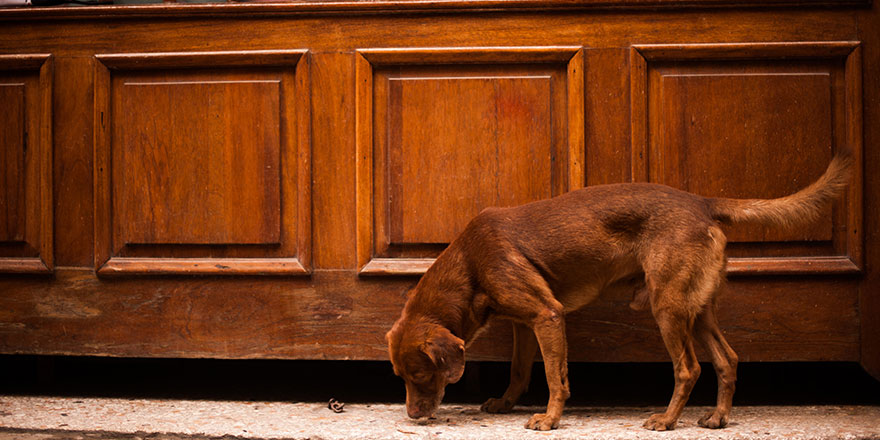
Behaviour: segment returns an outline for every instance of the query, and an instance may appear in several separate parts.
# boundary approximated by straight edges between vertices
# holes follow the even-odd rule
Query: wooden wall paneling
[[[648,181],[647,163],[648,153],[648,100],[647,59],[635,48],[631,48],[630,60],[631,102],[631,139],[632,143],[631,150],[631,181]]]
[[[583,186],[583,54],[579,48],[525,48],[425,49],[367,49],[358,51],[358,165],[359,259],[362,274],[411,275],[423,273],[443,247],[484,207],[515,205],[560,194],[572,186]]]
[[[4,280],[2,300],[5,307],[0,312],[0,353],[140,357],[334,359],[387,359],[387,348],[384,337],[402,306],[405,292],[412,280],[360,280],[354,271],[316,271],[309,276],[271,277],[176,276],[116,277],[110,280],[95,276],[91,269],[57,268],[54,277],[17,277]]]
[[[353,268],[356,264],[356,232],[355,197],[356,177],[355,137],[355,112],[354,91],[355,79],[354,64],[352,53],[311,53],[310,59],[312,72],[313,160],[314,185],[313,190],[314,230],[314,267],[327,270]]]
[[[648,166],[651,179],[693,192],[736,198],[756,197],[767,198],[781,197],[798,191],[810,182],[799,176],[820,176],[832,156],[831,147],[841,143],[832,141],[833,125],[831,73],[804,68],[790,72],[774,65],[768,73],[731,71],[695,73],[675,67],[652,69],[650,79],[655,85],[649,113],[657,116],[651,120],[649,162]],[[743,225],[726,229],[728,242],[830,241],[831,237],[831,208],[827,207],[815,224],[806,229],[785,231],[778,228]],[[788,152],[790,157],[782,162],[777,160],[781,152]],[[755,178],[738,180],[749,174]],[[777,176],[792,177],[781,180]]]
[[[845,127],[838,133],[845,145],[849,148],[854,160],[852,183],[845,195],[845,200],[848,207],[845,213],[846,223],[846,231],[849,236],[845,243],[839,242],[835,243],[836,249],[839,253],[847,254],[854,265],[861,269],[865,269],[864,242],[864,166],[865,160],[864,141],[863,96],[863,80],[862,49],[860,45],[855,47],[845,58],[844,75],[839,80],[844,82],[845,94]]]
[[[99,274],[307,274],[311,233],[311,195],[309,70],[304,51],[248,51],[244,52],[129,54],[97,55],[96,78],[96,265]]]
[[[309,277],[122,277],[109,280],[98,278],[89,269],[57,268],[53,278],[20,277],[4,280],[4,310],[0,312],[0,349],[2,353],[147,357],[275,358],[296,359],[388,359],[384,336],[399,314],[412,279],[405,277],[359,277],[354,271],[318,270]],[[857,280],[825,277],[792,285],[789,278],[770,278],[761,283],[748,283],[736,278],[721,297],[719,320],[728,340],[745,361],[856,361],[859,357]],[[632,292],[619,291],[569,317],[566,327],[571,343],[571,361],[622,362],[669,361],[650,312],[637,312],[628,308]],[[498,321],[468,349],[468,360],[509,360],[511,339],[507,321]],[[810,289],[811,295],[797,294],[797,289]]]
[[[375,123],[391,113],[376,94],[393,77],[481,72],[481,77],[538,76],[544,68],[565,90],[551,105],[551,124],[561,145],[551,177],[553,192],[586,184],[614,183],[648,174],[652,150],[648,148],[649,77],[661,68],[686,69],[696,64],[718,69],[733,65],[796,70],[803,65],[830,76],[834,148],[858,139],[859,97],[865,96],[864,194],[854,185],[842,208],[832,212],[832,240],[796,241],[784,246],[768,242],[733,243],[733,273],[762,275],[731,278],[718,315],[732,345],[746,361],[859,361],[880,377],[876,256],[878,246],[876,165],[869,158],[876,154],[878,79],[865,74],[864,90],[859,92],[860,62],[869,73],[878,70],[877,2],[868,10],[830,1],[831,8],[814,9],[815,2],[782,0],[738,10],[730,0],[700,2],[703,7],[676,0],[638,3],[541,1],[505,2],[389,2],[198,5],[0,10],[0,53],[54,53],[55,215],[54,277],[3,276],[0,285],[0,353],[247,358],[388,359],[382,336],[397,316],[413,277],[359,276],[369,262],[369,275],[423,274],[442,243],[387,247],[387,256],[375,253],[375,179],[389,177],[373,158],[377,148]],[[261,273],[285,259],[270,244],[131,244],[115,250],[112,242],[113,180],[103,178],[114,164],[102,161],[103,145],[112,145],[112,115],[113,81],[149,75],[196,79],[208,64],[221,82],[235,71],[252,79],[274,72],[295,72],[297,93],[304,79],[312,93],[300,96],[312,115],[296,112],[297,126],[310,119],[311,152],[311,165],[313,214],[297,221],[314,221],[313,227],[297,228],[297,240],[313,238],[307,245],[296,244],[296,252],[313,252],[300,260],[310,276],[216,277],[216,273]],[[568,321],[572,361],[666,361],[651,316],[628,310],[631,291],[606,296]],[[509,359],[509,325],[503,323],[469,348],[469,359]],[[169,275],[106,278],[94,275],[105,244],[104,258],[133,274]],[[185,263],[202,277],[179,276],[185,269],[156,270],[169,263]],[[308,47],[307,57],[257,49]],[[716,44],[711,47],[666,43],[725,42],[795,42]],[[100,61],[93,54],[127,53],[114,68],[112,56]],[[82,231],[109,227],[111,241],[91,234]],[[420,239],[419,230],[404,229],[399,236]],[[578,46],[571,49],[528,48],[544,45]],[[363,49],[387,46],[389,41],[406,49]],[[158,52],[143,65],[142,51]],[[815,100],[819,85],[805,89]],[[583,109],[583,124],[576,123],[577,109]],[[581,125],[583,133],[559,129]],[[865,207],[864,219],[850,205]],[[526,48],[470,48],[478,45]],[[106,72],[104,83],[91,87]],[[91,152],[92,135],[99,148]]]
[[[862,72],[864,104],[863,109],[864,131],[863,135],[865,152],[864,167],[860,170],[864,177],[864,233],[865,245],[864,257],[866,271],[863,283],[859,288],[860,346],[860,360],[862,367],[875,378],[880,380],[880,272],[876,263],[880,257],[880,160],[877,160],[880,149],[880,76],[869,72],[880,72],[880,31],[880,2],[874,2],[871,13],[860,14],[858,24],[863,45],[858,53],[860,59],[852,59],[853,63],[862,61]]]
[[[834,149],[845,149],[861,164],[861,116],[855,109],[860,108],[860,82],[858,42],[659,45],[637,45],[632,48],[631,65],[633,120],[633,179],[664,183],[708,196],[737,197],[780,197],[804,187],[824,171]],[[855,273],[861,271],[861,173],[857,171],[845,199],[817,225],[787,233],[760,228],[728,228],[730,259],[728,269],[730,274],[809,273]],[[777,162],[781,148],[791,157],[784,163]],[[741,179],[743,175],[758,172],[754,179]]]
[[[114,147],[111,154],[113,191],[113,242],[118,244],[165,243],[220,245],[229,243],[261,245],[278,245],[281,237],[280,180],[277,173],[280,168],[281,121],[280,80],[249,80],[245,82],[137,82],[127,79],[112,88],[115,98],[111,109]],[[145,107],[152,111],[136,111]],[[180,191],[191,187],[196,191]]]
[[[270,4],[252,3],[235,4],[218,6],[213,4],[177,4],[145,5],[133,8],[129,5],[115,6],[100,6],[87,11],[76,8],[52,7],[30,11],[20,8],[10,8],[6,15],[14,19],[73,19],[85,17],[94,18],[142,18],[160,15],[164,17],[190,17],[194,15],[216,17],[244,17],[270,15],[274,16],[326,14],[337,15],[360,13],[374,14],[379,13],[419,13],[483,11],[524,11],[619,10],[637,10],[647,8],[654,10],[674,10],[699,8],[712,10],[746,6],[750,8],[809,8],[822,7],[839,8],[870,5],[872,0],[765,0],[760,2],[736,0],[639,0],[633,1],[611,0],[579,0],[574,2],[570,0],[455,0],[440,2],[429,2],[414,0],[383,0],[364,2],[354,2],[346,0],[331,0],[318,3],[306,0]]]
[[[625,48],[591,48],[585,50],[586,79],[585,84],[585,151],[586,185],[593,185],[630,182],[632,170],[630,147],[633,143],[630,136],[633,131],[631,127],[630,74],[630,52]],[[637,109],[632,109],[633,114]]]
[[[571,190],[586,186],[586,182],[585,129],[585,97],[586,89],[585,82],[586,74],[584,49],[580,49],[570,60],[567,65],[566,86],[568,93],[566,114],[568,118],[567,127],[579,127],[567,130],[567,147],[565,151],[567,155],[565,159],[568,163],[567,172],[567,180],[565,184],[565,190]]]
[[[858,327],[857,296],[853,290],[858,281],[828,277],[824,280],[812,280],[809,284],[810,295],[793,294],[800,288],[805,290],[807,283],[794,288],[790,279],[777,277],[764,279],[758,284],[743,278],[732,279],[719,297],[718,312],[719,324],[729,342],[744,362],[767,361],[825,361],[829,360],[852,361],[858,357],[859,340],[854,332]],[[650,311],[635,312],[628,307],[633,292],[620,291],[607,294],[589,306],[567,316],[566,329],[570,340],[569,358],[575,361],[606,362],[659,362],[668,361],[668,356]],[[699,352],[701,360],[709,361],[707,353]]]
[[[94,83],[94,61],[92,57],[75,57],[62,56],[54,58],[56,76],[54,87],[54,116],[53,184],[55,225],[54,250],[56,266],[72,266],[86,267],[94,265],[94,146],[94,108],[95,104]]]
[[[0,273],[47,273],[52,271],[54,265],[53,242],[52,149],[52,110],[54,65],[52,56],[45,54],[0,55],[0,125],[0,225]]]
[[[16,242],[23,241],[25,228],[25,203],[24,160],[26,144],[25,138],[27,131],[25,126],[27,121],[25,114],[25,84],[16,82],[11,77],[5,76],[3,84],[0,84],[0,119],[0,143],[3,147],[0,152],[3,175],[3,190],[0,194],[0,213],[3,217],[0,223],[0,239],[4,242]]]
[[[374,222],[373,211],[373,115],[374,111],[373,98],[373,67],[367,59],[360,53],[355,53],[355,84],[356,162],[356,207],[357,225],[356,247],[357,266],[362,266],[371,260],[373,251],[373,226]]]
[[[123,18],[119,21],[100,15],[94,7],[84,11],[64,8],[71,16],[41,20],[37,18],[46,8],[7,8],[0,12],[3,30],[0,34],[0,47],[20,52],[56,51],[68,56],[89,57],[96,53],[137,53],[141,52],[222,51],[306,47],[313,53],[342,53],[368,47],[386,47],[391,44],[410,47],[510,46],[583,46],[595,48],[622,48],[633,44],[699,42],[856,40],[856,12],[847,9],[821,11],[797,8],[780,11],[771,11],[755,8],[709,12],[694,9],[653,13],[571,11],[541,14],[524,11],[453,13],[427,12],[423,14],[363,14],[327,16],[293,13],[270,17],[231,12],[240,6],[252,6],[269,14],[275,5],[237,4],[209,5],[230,21],[198,13],[198,5],[185,5],[193,14],[183,19],[170,19],[171,9],[122,6],[119,17],[125,17],[125,11],[149,9],[149,19]],[[90,20],[75,20],[76,14],[95,14]],[[352,2],[352,8],[367,7],[373,2]],[[22,33],[36,36],[23,40],[16,37]],[[105,24],[124,26],[125,33]],[[780,24],[780,15],[785,17],[784,26]],[[248,33],[257,27],[261,33]],[[326,4],[315,2],[316,9]]]

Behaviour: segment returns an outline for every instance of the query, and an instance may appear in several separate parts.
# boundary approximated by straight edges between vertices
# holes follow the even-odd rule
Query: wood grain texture
[[[131,80],[120,81],[114,89],[113,128],[113,198],[114,244],[279,244],[281,234],[280,197],[281,111],[280,80],[237,80],[217,81],[188,78],[173,82],[149,80],[138,82]]]
[[[509,63],[561,63],[570,61],[580,48],[576,46],[537,46],[535,47],[478,47],[456,48],[444,47],[359,49],[358,53],[373,65],[434,65],[451,64],[460,65],[464,64]]]
[[[630,54],[627,48],[590,48],[585,50],[585,131],[585,150],[584,154],[586,178],[586,185],[592,185],[631,182],[632,158],[630,152],[632,130],[631,120],[637,120],[639,109],[631,108],[630,101]]]
[[[168,275],[292,275],[307,273],[308,269],[296,258],[285,259],[277,258],[154,258],[129,258],[121,257],[112,259],[99,269],[99,274],[106,276],[120,275],[124,276],[151,275],[159,274]]]
[[[863,259],[866,269],[863,287],[859,291],[860,347],[860,364],[875,378],[880,380],[880,286],[880,271],[875,268],[873,262],[880,257],[880,191],[880,160],[865,160],[864,168],[857,171],[863,173],[864,185],[864,217],[865,243]],[[864,107],[856,107],[851,111],[864,120],[864,130],[863,137],[855,133],[854,138],[864,141],[864,153],[866,158],[877,157],[877,152],[871,146],[880,144],[880,78],[876,75],[867,74],[859,75],[864,72],[876,72],[880,67],[880,32],[867,32],[864,38],[865,46],[855,53],[856,57],[850,57],[848,61],[848,69],[851,75],[856,76],[860,87],[851,89],[849,93],[864,97]],[[872,13],[859,15],[859,26],[863,29],[877,29],[880,25],[880,4],[874,3]]]
[[[676,148],[649,149],[649,76],[667,68],[667,74],[701,74],[694,69],[715,69],[717,77],[682,77],[657,102],[676,110],[676,122],[707,114],[704,127],[732,125],[721,108],[733,99],[750,103],[743,118],[764,128],[749,134],[732,132],[741,143],[728,157],[745,157],[742,140],[765,136],[828,137],[829,149],[807,148],[805,157],[779,157],[781,172],[757,164],[767,182],[738,182],[736,186],[772,190],[810,179],[821,168],[823,157],[846,145],[859,163],[846,199],[830,215],[830,239],[730,243],[730,285],[720,306],[721,325],[743,360],[769,361],[815,360],[859,361],[880,378],[877,156],[880,88],[877,2],[614,1],[315,2],[0,9],[0,78],[26,77],[29,90],[52,91],[43,107],[49,190],[26,206],[28,231],[40,231],[39,249],[2,247],[4,274],[0,275],[0,353],[181,357],[386,359],[383,335],[399,313],[405,293],[445,244],[431,236],[446,228],[446,238],[457,213],[444,212],[435,232],[427,218],[409,217],[397,240],[417,243],[387,247],[375,245],[391,238],[393,227],[381,239],[374,227],[379,214],[393,212],[374,186],[377,179],[395,182],[401,194],[420,194],[421,205],[430,208],[431,188],[411,188],[408,181],[424,178],[409,156],[435,161],[441,153],[467,152],[388,142],[393,112],[403,102],[375,92],[416,78],[441,78],[446,97],[458,78],[468,77],[462,113],[474,115],[479,103],[522,100],[537,115],[535,133],[518,113],[495,112],[513,147],[496,165],[474,164],[470,158],[459,169],[433,170],[428,175],[456,178],[466,167],[505,170],[497,164],[535,167],[535,182],[505,177],[514,190],[499,195],[518,200],[545,178],[547,139],[539,139],[549,113],[551,195],[586,184],[619,183],[649,175],[653,152],[687,152],[691,160],[658,168],[691,179],[706,165],[715,173],[736,175],[734,165],[712,161],[696,144],[710,141],[709,132],[676,131],[671,138],[689,140]],[[297,110],[281,117],[279,140],[292,148],[278,153],[281,176],[262,190],[279,196],[280,246],[261,230],[235,230],[230,219],[214,221],[213,244],[124,244],[120,249],[112,242],[114,83],[136,78],[209,82],[280,80],[279,107]],[[650,316],[628,310],[632,292],[611,292],[590,307],[569,317],[570,355],[575,361],[668,361]],[[473,359],[505,360],[509,356],[509,324],[497,323],[469,352]],[[264,92],[249,94],[240,108],[222,107],[232,131],[258,134],[258,128],[235,124],[235,112],[261,122]],[[420,95],[430,102],[408,104],[399,119],[413,121],[412,111],[443,119],[431,106],[444,101],[423,89]],[[802,86],[806,104],[788,115],[759,107],[802,97],[784,87]],[[550,76],[550,112],[536,106],[539,87],[528,77]],[[755,74],[797,74],[765,83],[735,75],[752,68]],[[406,152],[393,161],[376,153],[380,141]],[[30,207],[47,203],[52,215],[39,214],[40,226],[31,228]],[[250,173],[242,193],[264,197],[258,187],[265,185]],[[261,213],[240,220],[243,226],[274,223]],[[409,138],[430,141],[415,122],[406,123]],[[379,160],[411,168],[404,180]],[[439,135],[438,144],[455,145],[456,129]],[[221,148],[251,158],[261,157],[254,149]],[[811,75],[827,75],[827,98]],[[456,126],[464,133],[481,118],[462,119]],[[206,231],[173,231],[182,242]],[[727,189],[709,177],[694,186]],[[10,272],[57,271],[51,278]],[[820,122],[800,133],[790,131],[806,121]],[[461,186],[463,193],[480,187],[482,179]],[[491,137],[472,128],[477,143]],[[451,186],[435,188],[438,195],[448,196]],[[802,232],[828,237],[828,229]],[[42,101],[25,97],[25,108]],[[695,97],[692,94],[717,94],[717,99]],[[522,149],[536,145],[537,157]],[[25,189],[41,186],[25,179]]]
[[[387,234],[388,244],[449,243],[482,208],[493,206],[511,206],[551,197],[551,160],[552,152],[550,76],[517,77],[407,78],[388,81],[388,116],[389,132],[379,134],[387,137],[387,150],[377,152],[387,154],[387,174],[389,230],[376,233],[381,237]]]
[[[53,248],[52,141],[53,59],[51,55],[33,54],[17,55],[0,55],[0,136],[0,253],[0,273],[48,273],[53,269]]]
[[[25,83],[11,82],[12,78],[4,78],[0,84],[0,147],[0,169],[3,175],[2,186],[0,193],[0,242],[15,242],[22,241],[24,237],[25,210],[24,157],[26,148],[25,127],[26,122],[24,101],[25,95]]]
[[[781,59],[816,58],[838,58],[847,56],[859,45],[859,41],[817,41],[813,42],[771,42],[749,43],[720,43],[672,44],[654,44],[648,45],[636,44],[632,46],[641,56],[650,61],[725,60]]]
[[[250,278],[184,277],[99,280],[88,270],[57,269],[54,280],[14,279],[5,281],[4,308],[0,315],[0,353],[81,354],[86,346],[90,354],[112,356],[251,358],[384,359],[387,353],[384,337],[402,306],[413,278],[370,278],[366,280],[349,271],[316,271],[308,278]],[[859,357],[857,296],[853,281],[830,279],[796,283],[795,288],[809,287],[811,295],[793,295],[791,279],[770,279],[757,283],[731,282],[719,305],[719,322],[729,341],[745,361],[855,361]],[[572,361],[665,361],[669,360],[651,314],[629,310],[631,292],[612,292],[585,309],[566,318]],[[499,320],[467,350],[469,360],[504,360],[510,356],[509,324]],[[64,335],[77,334],[75,342]]]
[[[174,17],[205,16],[220,17],[232,15],[239,16],[337,14],[366,13],[410,13],[455,12],[459,11],[552,10],[630,9],[635,10],[645,8],[654,9],[725,8],[738,6],[754,8],[767,7],[788,7],[797,8],[821,6],[832,7],[863,6],[871,4],[871,0],[637,0],[394,0],[361,1],[343,0],[326,0],[322,1],[294,1],[282,3],[264,4],[260,1],[247,4],[174,4],[127,6],[97,6],[91,13],[85,14],[77,8],[42,8],[25,12],[17,8],[5,12],[0,18],[19,19],[72,19],[85,16],[91,17],[132,18],[157,16]]]
[[[429,49],[386,49],[364,50],[358,52],[358,142],[360,203],[373,203],[372,212],[359,207],[359,222],[364,225],[359,241],[361,273],[390,274],[396,267],[405,276],[420,266],[408,263],[369,262],[373,258],[421,259],[436,256],[480,210],[493,206],[511,206],[556,195],[583,184],[583,54],[577,47]]]
[[[400,275],[419,276],[425,273],[435,260],[435,258],[372,258],[359,272],[359,274],[373,276]]]
[[[177,52],[165,53],[159,52],[108,54],[95,55],[97,59],[108,68],[117,69],[169,68],[195,68],[208,66],[217,67],[237,67],[248,66],[279,67],[296,65],[307,51],[301,50],[251,50],[247,51]]]
[[[359,49],[386,48],[391,45],[410,48],[527,47],[553,46],[558,47],[620,48],[638,45],[707,42],[727,44],[758,41],[781,42],[848,41],[859,40],[853,12],[837,11],[822,14],[817,11],[795,9],[785,12],[786,26],[780,26],[778,15],[766,11],[733,9],[722,13],[706,14],[698,10],[639,15],[619,11],[600,14],[568,12],[535,16],[526,12],[498,14],[481,13],[459,14],[434,14],[427,16],[380,14],[337,16],[331,20],[312,17],[278,19],[239,17],[230,28],[219,26],[216,18],[193,15],[184,20],[170,20],[161,16],[148,20],[149,26],[126,26],[124,37],[112,26],[96,26],[89,20],[41,21],[39,34],[23,41],[15,36],[34,32],[34,24],[25,20],[4,21],[4,33],[0,34],[0,44],[13,53],[38,53],[50,48],[67,56],[92,57],[96,54],[121,53],[216,52],[270,50],[293,47],[306,48],[311,52],[349,53]],[[244,38],[233,28],[244,32],[258,25],[262,32]],[[65,39],[56,38],[63,31]],[[431,26],[426,26],[426,18],[430,19]]]
[[[659,98],[649,104],[649,111],[658,116],[650,118],[649,180],[707,196],[733,198],[775,198],[794,193],[820,176],[831,158],[833,124],[831,72],[785,72],[770,66],[746,72],[730,71],[697,72],[680,68],[652,69],[650,94]],[[725,230],[729,242],[829,241],[832,237],[831,207],[826,207],[818,222],[798,230],[782,231],[771,227],[739,226]],[[779,162],[780,155],[788,158]]]
[[[86,115],[82,117],[60,117],[54,119],[53,132],[58,141],[54,143],[53,172],[54,215],[64,232],[56,234],[54,255],[60,266],[92,266],[94,261],[94,247],[87,243],[94,243],[94,162],[94,130],[93,117],[95,104],[94,73],[93,59],[89,57],[59,57],[55,59],[56,80],[53,107],[58,115]]]
[[[281,235],[280,176],[281,132],[280,81],[269,80],[212,81],[189,78],[184,82],[153,81],[137,82],[130,80],[120,81],[114,91],[113,126],[113,198],[114,244],[279,244]]]
[[[98,55],[96,122],[101,124],[96,144],[98,193],[96,215],[99,241],[96,251],[99,274],[148,273],[151,264],[155,273],[202,273],[246,274],[269,273],[288,274],[307,273],[311,218],[310,109],[307,62],[301,62],[303,51],[259,51],[245,52]],[[274,270],[264,261],[251,264],[241,259],[275,257],[278,263]],[[210,259],[210,264],[192,264],[192,259]],[[304,260],[293,265],[288,262],[291,258]],[[183,69],[172,73],[172,65]],[[178,265],[172,258],[182,258]]]
[[[842,149],[861,161],[861,139],[851,132],[861,132],[861,117],[850,108],[860,108],[860,98],[849,90],[860,87],[860,79],[854,76],[851,58],[858,57],[858,42],[726,44],[634,45],[631,54],[633,126],[632,171],[634,179],[664,183],[706,196],[775,198],[795,191],[820,175],[834,150]],[[861,239],[855,237],[861,229],[861,176],[857,170],[846,199],[838,203],[814,226],[785,233],[752,227],[727,228],[733,272],[788,273],[800,264],[802,272],[825,271],[833,273],[861,270]],[[742,242],[768,241],[768,246],[736,246]],[[760,256],[772,258],[762,267]],[[792,157],[780,163],[779,154]],[[801,262],[792,259],[801,254]]]

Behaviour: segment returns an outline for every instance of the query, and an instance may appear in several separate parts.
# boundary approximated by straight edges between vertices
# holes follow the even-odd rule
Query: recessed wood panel
[[[0,179],[0,242],[16,242],[24,240],[25,218],[24,168],[25,138],[25,108],[24,104],[25,90],[25,85],[20,83],[3,83],[0,79],[0,171],[2,175]]]
[[[363,274],[422,274],[436,255],[463,230],[467,223],[485,207],[515,205],[545,199],[583,185],[583,86],[582,53],[576,48],[503,48],[495,49],[414,49],[361,51],[358,62],[358,212],[358,254]]]
[[[272,244],[280,241],[280,155],[281,151],[280,82],[276,80],[260,81],[122,82],[114,92],[113,204],[114,242],[129,244]]]
[[[831,97],[832,97],[831,73],[732,73],[678,74],[680,68],[659,69],[655,71],[657,86],[648,93],[658,96],[656,125],[652,125],[650,146],[649,179],[706,196],[736,198],[775,198],[794,193],[810,183],[823,172],[831,157],[833,125]],[[726,233],[729,242],[825,241],[831,239],[832,225],[831,208],[827,207],[818,221],[801,229],[786,231],[771,227],[737,226],[729,228]]]
[[[53,268],[52,168],[52,74],[53,64],[51,55],[33,54],[18,55],[0,55],[0,272],[25,273],[49,273]]]
[[[96,264],[100,274],[306,274],[310,243],[310,166],[308,76],[307,64],[301,61],[303,51],[239,52],[99,55],[96,73],[96,223]]]
[[[390,80],[388,150],[390,225],[390,244],[421,243],[448,244],[479,211],[488,206],[510,206],[551,197],[552,148],[550,76],[541,77],[429,78]]]
[[[857,161],[852,184],[842,199],[827,208],[817,221],[785,232],[779,228],[739,225],[726,228],[731,273],[835,273],[859,271],[861,258],[861,136],[861,119],[859,107],[860,73],[852,60],[858,58],[857,44],[846,42],[821,43],[775,43],[635,46],[631,60],[633,112],[633,179],[661,183],[710,197],[749,198],[774,198],[792,194],[820,177],[836,151],[845,151]]]

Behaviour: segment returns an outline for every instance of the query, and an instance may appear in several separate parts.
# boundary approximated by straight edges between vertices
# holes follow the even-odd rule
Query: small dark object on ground
[[[331,398],[328,404],[328,408],[334,412],[336,413],[340,413],[344,411],[344,403],[337,400]]]

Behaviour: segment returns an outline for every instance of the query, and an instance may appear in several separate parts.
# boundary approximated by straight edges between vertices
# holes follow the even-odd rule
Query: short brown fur
[[[463,372],[465,347],[492,316],[510,319],[514,325],[514,346],[510,385],[502,397],[488,400],[482,407],[487,412],[508,412],[528,385],[535,352],[540,348],[544,361],[550,396],[546,412],[532,416],[525,427],[545,431],[557,427],[569,392],[564,314],[584,306],[609,288],[633,288],[633,309],[651,308],[674,366],[675,388],[666,412],[650,416],[643,427],[653,430],[673,430],[701,370],[692,344],[697,340],[709,354],[718,377],[717,407],[698,422],[709,429],[727,425],[736,381],[737,356],[725,340],[715,317],[715,297],[724,280],[726,239],[718,224],[747,222],[788,227],[812,220],[822,207],[839,194],[848,181],[851,159],[840,155],[834,158],[822,178],[794,195],[772,200],[742,200],[705,198],[658,184],[636,183],[596,186],[516,207],[487,209],[477,215],[434,263],[409,296],[400,318],[386,336],[394,371],[406,382],[408,415],[414,418],[429,417],[440,403],[445,385],[458,381]]]

